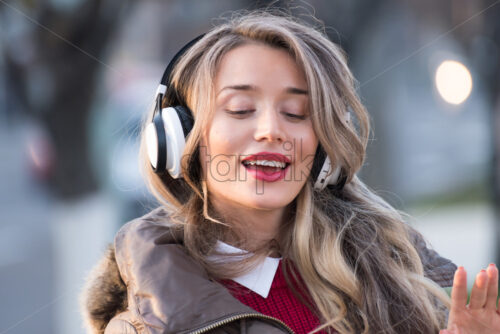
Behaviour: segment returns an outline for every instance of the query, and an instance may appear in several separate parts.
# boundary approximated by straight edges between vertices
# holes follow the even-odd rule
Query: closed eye
[[[242,115],[256,111],[253,109],[251,110],[226,110],[229,114],[236,115]],[[299,120],[305,120],[307,117],[307,115],[298,115],[284,112],[284,114],[288,117]]]
[[[303,120],[307,119],[306,118],[306,116],[304,115],[298,115],[289,113],[285,113],[285,115],[287,115],[289,117],[298,119]]]
[[[254,110],[240,110],[236,111],[230,110],[225,110],[230,114],[235,114],[240,115],[245,114],[249,112],[256,111]]]

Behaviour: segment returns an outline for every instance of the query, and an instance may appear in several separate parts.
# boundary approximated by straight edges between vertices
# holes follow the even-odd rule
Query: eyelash
[[[235,115],[241,115],[245,114],[249,112],[256,111],[254,110],[238,110],[240,111],[225,110],[229,113]],[[297,115],[289,113],[284,113],[288,116],[295,119],[301,120],[305,120],[306,118],[306,116]]]

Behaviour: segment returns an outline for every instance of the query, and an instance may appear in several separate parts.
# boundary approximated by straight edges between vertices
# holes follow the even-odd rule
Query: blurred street
[[[415,209],[411,211],[415,220],[413,226],[423,234],[434,250],[435,250],[441,255],[451,260],[458,266],[464,266],[468,275],[468,284],[471,288],[477,273],[482,269],[486,268],[488,264],[495,261],[495,241],[494,228],[495,220],[494,213],[489,205],[480,203],[478,204],[469,204],[458,206],[454,206],[443,208],[435,208]]]
[[[53,283],[56,278],[49,221],[52,202],[42,188],[36,186],[30,178],[22,129],[18,127],[8,128],[4,124],[0,124],[0,155],[4,163],[0,164],[0,231],[0,301],[0,333],[18,334],[31,333],[54,333],[54,321],[46,321],[54,316],[54,305],[58,302],[57,297],[61,292],[56,293]]]
[[[0,322],[0,333],[18,334],[31,333],[75,333],[81,321],[78,297],[88,272],[100,257],[107,243],[112,242],[114,234],[119,226],[118,205],[108,196],[101,194],[72,203],[58,203],[31,179],[30,166],[26,141],[29,136],[26,129],[17,125],[7,129],[1,125],[0,136],[0,153],[9,163],[0,164],[0,206],[5,209],[0,210]]]

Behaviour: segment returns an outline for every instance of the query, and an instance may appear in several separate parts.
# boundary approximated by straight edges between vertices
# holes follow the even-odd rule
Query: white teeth
[[[281,168],[285,168],[287,163],[275,161],[262,160],[250,161],[246,160],[242,162],[246,165],[257,165],[274,167]]]

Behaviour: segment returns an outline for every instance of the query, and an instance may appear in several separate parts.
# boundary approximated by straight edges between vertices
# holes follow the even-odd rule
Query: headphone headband
[[[177,52],[169,63],[162,77],[161,82],[160,84],[168,88],[168,84],[170,83],[170,78],[173,68],[177,62],[177,61],[189,48],[206,35],[207,34],[203,33],[193,39],[184,46]]]

